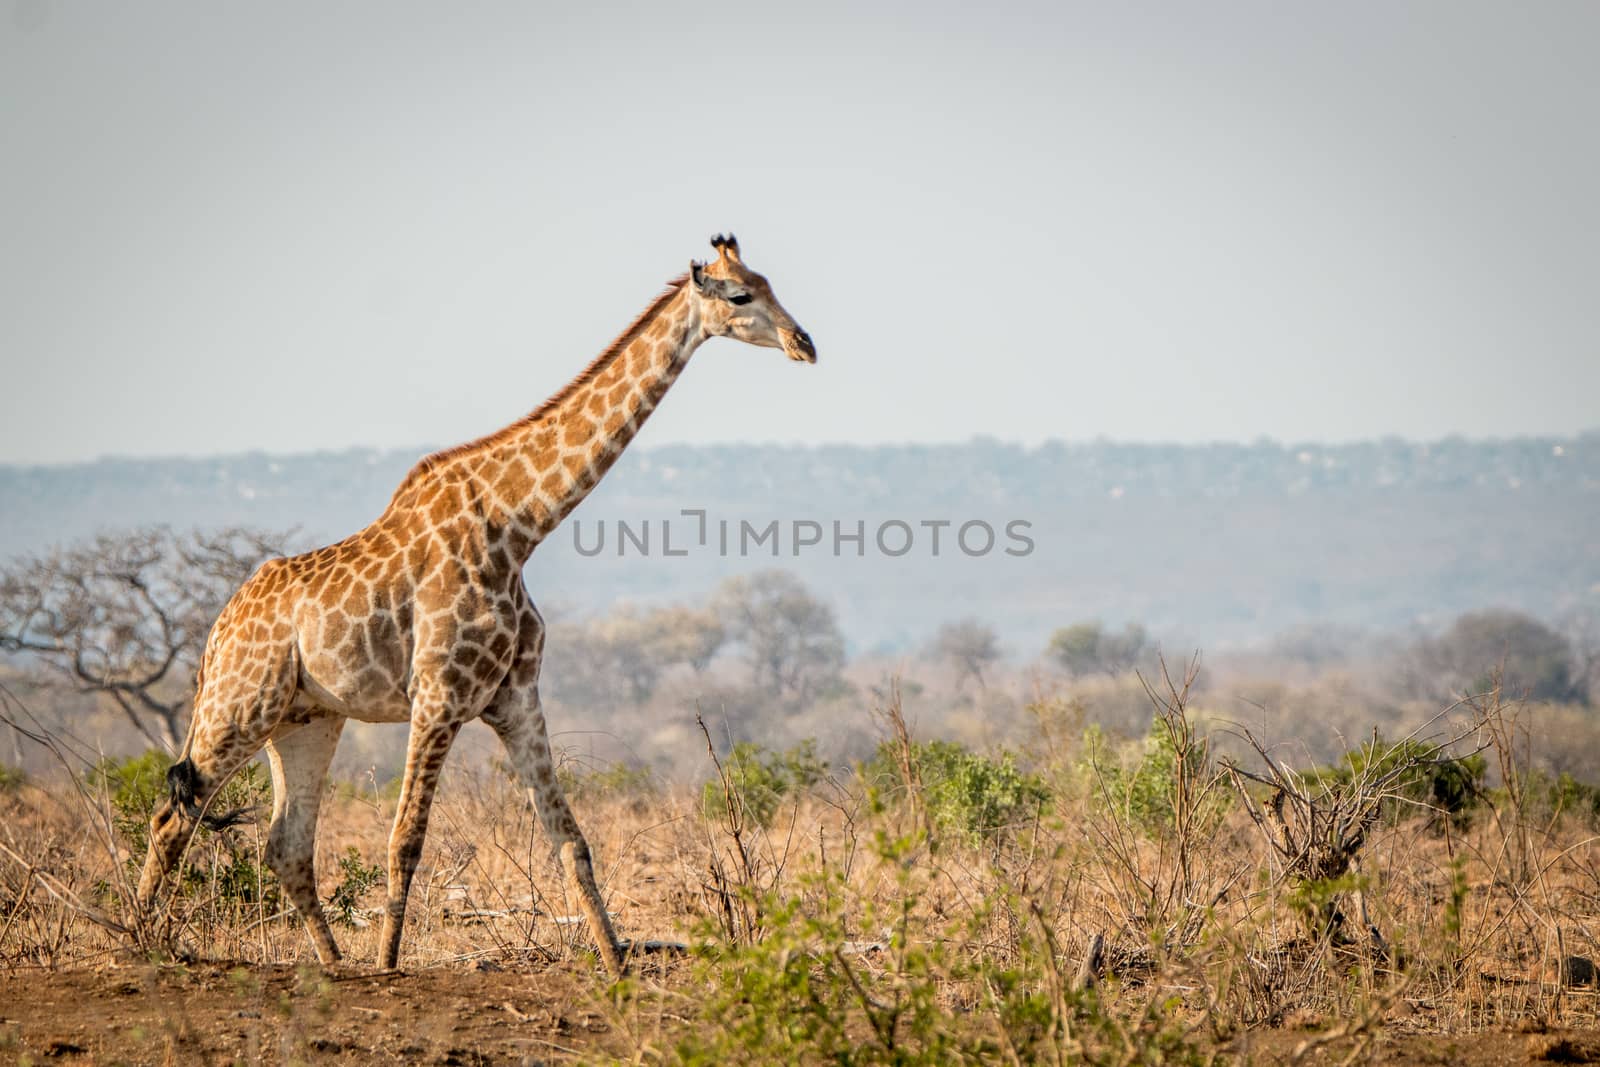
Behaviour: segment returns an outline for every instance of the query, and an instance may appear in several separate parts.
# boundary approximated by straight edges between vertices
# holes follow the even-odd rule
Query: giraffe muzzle
[[[817,356],[813,341],[805,331],[797,329],[787,336],[785,348],[791,359],[812,364],[816,364]]]

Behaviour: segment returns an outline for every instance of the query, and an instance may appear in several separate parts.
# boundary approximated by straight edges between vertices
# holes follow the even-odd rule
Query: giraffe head
[[[758,346],[780,348],[793,360],[815,364],[817,356],[811,338],[778,302],[766,278],[742,265],[737,240],[731,235],[718,235],[710,241],[718,254],[717,260],[704,264],[692,261],[690,271],[691,292],[699,304],[700,319],[708,336],[726,336]]]

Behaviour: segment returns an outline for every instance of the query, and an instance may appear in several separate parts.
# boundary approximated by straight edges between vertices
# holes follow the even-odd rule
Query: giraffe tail
[[[198,771],[192,760],[187,757],[170,766],[166,776],[171,801],[192,818],[198,817],[201,824],[212,831],[219,831],[249,821],[253,814],[252,809],[247,807],[216,815],[201,815],[196,795],[200,784]]]

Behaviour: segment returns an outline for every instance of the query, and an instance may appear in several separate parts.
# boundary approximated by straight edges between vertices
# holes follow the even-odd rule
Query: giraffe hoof
[[[673,941],[651,940],[642,941],[623,941],[619,943],[619,950],[624,958],[653,955],[668,957],[688,956],[690,949],[686,943]]]

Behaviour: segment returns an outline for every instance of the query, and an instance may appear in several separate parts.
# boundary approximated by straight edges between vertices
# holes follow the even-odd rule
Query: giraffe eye
[[[750,293],[739,293],[729,297],[729,302],[734,305],[740,306],[745,305],[751,302],[753,298]]]

